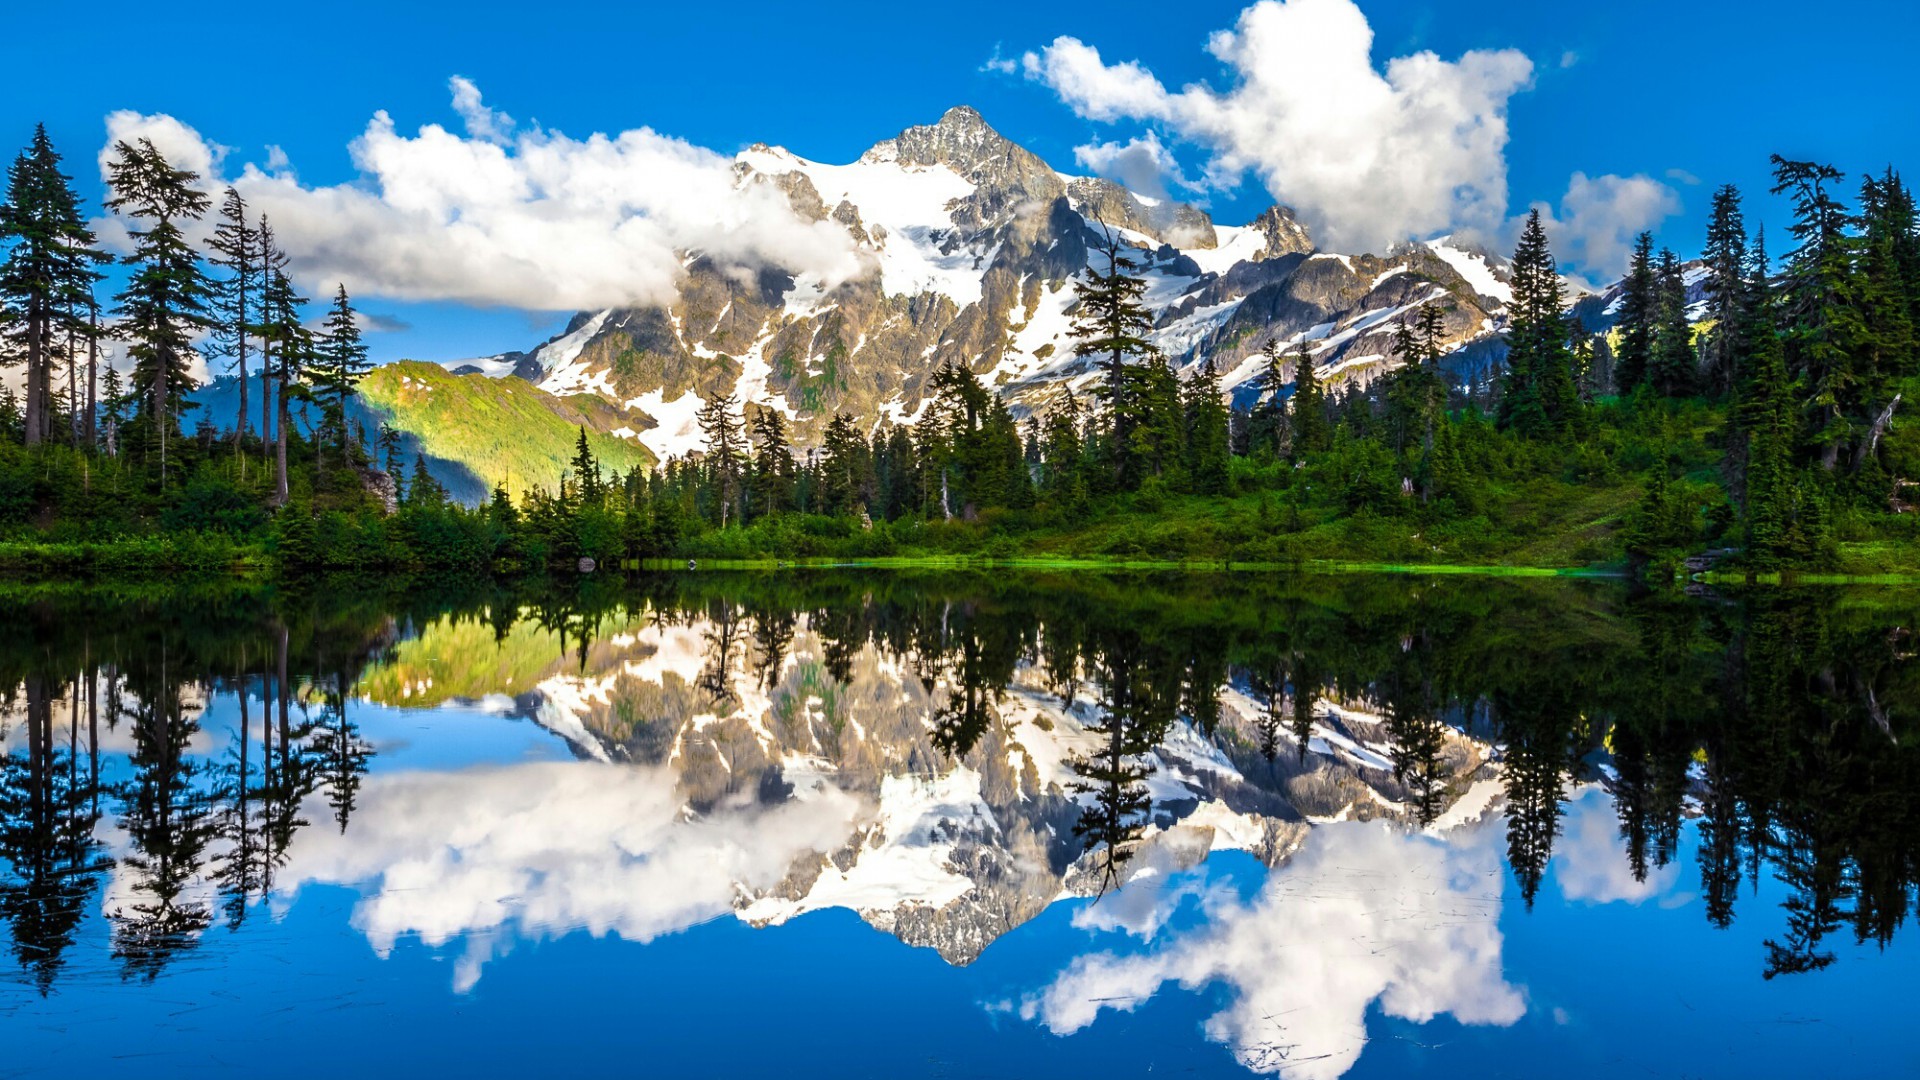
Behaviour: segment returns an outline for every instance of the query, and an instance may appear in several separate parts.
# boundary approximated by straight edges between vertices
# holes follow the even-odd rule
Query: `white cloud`
[[[1629,902],[1635,904],[1668,893],[1678,881],[1679,867],[1674,864],[1650,869],[1645,881],[1637,881],[1632,874],[1613,801],[1599,786],[1592,786],[1568,803],[1564,830],[1553,857],[1553,875],[1567,899],[1593,903]]]
[[[1097,954],[1080,957],[1045,990],[1022,1003],[1022,1015],[1068,1034],[1091,1024],[1103,1008],[1133,1011],[1171,981],[1192,989],[1222,981],[1234,990],[1234,1000],[1205,1024],[1209,1037],[1229,1045],[1243,1066],[1297,1080],[1333,1080],[1353,1066],[1366,1042],[1366,1013],[1375,1000],[1388,1016],[1424,1022],[1444,1012],[1467,1024],[1512,1024],[1526,1012],[1522,996],[1502,977],[1498,921],[1503,874],[1494,828],[1455,834],[1446,840],[1410,835],[1377,823],[1319,826],[1292,864],[1273,873],[1252,903],[1218,905],[1204,929],[1173,939],[1146,955]],[[1163,894],[1177,904],[1181,894],[1173,889]]]
[[[471,80],[455,75],[449,83],[454,111],[460,115],[470,137],[491,143],[504,144],[510,136],[515,126],[513,119],[505,113],[494,110],[483,104],[480,90]]]
[[[1556,212],[1544,204],[1538,204],[1557,258],[1606,281],[1624,274],[1631,253],[1634,237],[1680,211],[1680,199],[1672,187],[1644,175],[1625,177],[1610,174],[1594,177],[1575,172]]]
[[[268,214],[302,284],[315,290],[343,280],[355,294],[544,310],[564,310],[671,301],[683,273],[682,252],[699,251],[724,264],[778,266],[835,284],[865,270],[844,228],[801,220],[771,185],[739,183],[732,158],[644,128],[577,139],[540,129],[513,130],[511,119],[486,107],[470,82],[456,78],[452,90],[469,134],[457,135],[434,123],[405,135],[382,110],[349,149],[362,176],[353,183],[311,187],[296,179],[280,154],[264,170],[250,163],[231,177],[222,171],[224,150],[172,116],[117,112],[108,118],[109,141],[148,135],[173,163],[201,172],[206,189],[235,185],[256,210]],[[115,222],[103,222],[103,237],[112,239]]]
[[[1183,176],[1177,162],[1154,132],[1122,142],[1116,141],[1084,145],[1075,148],[1075,158],[1080,165],[1098,175],[1117,181],[1135,193],[1158,199],[1170,198],[1169,184],[1192,192],[1202,186]]]
[[[403,773],[369,776],[350,835],[314,828],[303,832],[277,882],[276,904],[284,906],[306,884],[369,885],[352,916],[353,924],[383,956],[401,937],[416,936],[433,947],[466,937],[469,951],[457,978],[457,990],[469,988],[496,942],[560,935],[577,929],[643,942],[731,912],[738,888],[771,888],[802,852],[831,850],[846,843],[862,805],[836,788],[768,808],[745,804],[686,819],[674,772],[669,769],[567,762],[439,773]]]
[[[1294,206],[1328,247],[1379,250],[1396,241],[1451,230],[1498,230],[1506,212],[1507,101],[1532,81],[1533,64],[1517,50],[1473,50],[1450,62],[1428,52],[1390,59],[1383,72],[1373,64],[1373,31],[1353,0],[1264,0],[1242,11],[1235,29],[1213,33],[1207,47],[1233,74],[1233,86],[1223,91],[1197,83],[1172,92],[1138,62],[1106,63],[1095,48],[1068,36],[1022,58],[1026,75],[1048,85],[1081,116],[1100,121],[1135,120],[1150,123],[1209,152],[1207,178],[1214,186],[1231,187],[1248,171],[1258,176],[1275,198]]]

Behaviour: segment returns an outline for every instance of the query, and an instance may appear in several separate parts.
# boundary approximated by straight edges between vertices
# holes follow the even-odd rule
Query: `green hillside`
[[[418,439],[431,454],[463,465],[488,485],[505,480],[516,493],[536,484],[552,489],[574,453],[579,426],[587,427],[591,448],[607,469],[625,472],[635,467],[650,468],[656,462],[650,451],[633,439],[610,434],[623,427],[641,431],[651,424],[644,416],[594,396],[555,397],[514,376],[496,379],[477,374],[455,375],[438,365],[419,361],[401,361],[375,369],[358,387],[367,404],[396,428]]]

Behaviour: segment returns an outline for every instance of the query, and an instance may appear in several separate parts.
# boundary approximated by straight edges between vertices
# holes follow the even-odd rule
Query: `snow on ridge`
[[[588,343],[597,335],[613,312],[608,308],[597,313],[572,332],[541,346],[533,356],[545,373],[539,383],[541,388],[557,396],[607,389],[605,372],[591,373],[576,362]]]
[[[698,394],[690,390],[671,402],[664,401],[664,390],[657,389],[625,402],[627,407],[641,410],[656,421],[655,427],[639,434],[637,438],[661,463],[672,457],[682,457],[705,446],[705,438],[699,427],[697,415],[704,403]]]
[[[1433,241],[1426,245],[1431,252],[1451,266],[1477,294],[1493,297],[1509,304],[1512,300],[1511,286],[1499,280],[1485,256],[1465,251],[1441,241]]]
[[[500,378],[513,374],[519,363],[515,360],[505,358],[510,354],[497,354],[492,356],[438,361],[439,365],[450,371],[454,371],[464,367],[470,367],[478,370],[483,375],[490,378]]]

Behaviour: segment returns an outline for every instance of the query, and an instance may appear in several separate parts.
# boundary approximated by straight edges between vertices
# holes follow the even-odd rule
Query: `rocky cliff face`
[[[1449,341],[1461,345],[1493,331],[1505,298],[1504,271],[1496,259],[1442,243],[1412,246],[1384,256],[1323,253],[1288,209],[1275,205],[1247,226],[1218,226],[1198,207],[1143,197],[1110,180],[1065,175],[1003,136],[969,107],[876,144],[852,164],[827,166],[774,147],[754,146],[737,156],[738,183],[775,185],[802,217],[844,225],[868,270],[835,286],[771,270],[744,272],[690,252],[680,296],[669,306],[581,312],[563,334],[533,350],[468,363],[477,374],[528,376],[549,394],[597,394],[643,417],[631,437],[661,459],[699,448],[692,417],[700,395],[725,391],[784,410],[805,442],[837,411],[903,423],[918,417],[930,374],[948,360],[969,367],[1022,411],[1044,408],[1063,385],[1084,386],[1095,374],[1073,357],[1068,328],[1076,277],[1088,267],[1090,246],[1109,228],[1131,247],[1148,280],[1158,346],[1185,371],[1210,358],[1242,402],[1257,394],[1258,350],[1267,340],[1307,341],[1322,372],[1335,382],[1370,379],[1391,367],[1390,332],[1404,313],[1430,300],[1446,306]]]

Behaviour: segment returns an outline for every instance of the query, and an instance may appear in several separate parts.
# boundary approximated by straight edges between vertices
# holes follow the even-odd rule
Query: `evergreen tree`
[[[274,388],[277,377],[274,363],[276,336],[272,331],[270,313],[266,311],[268,292],[275,284],[276,276],[284,274],[289,261],[288,254],[277,246],[275,235],[267,216],[262,213],[257,228],[258,273],[262,297],[255,307],[260,313],[260,320],[249,331],[260,340],[261,361],[260,372],[260,429],[263,445],[271,446],[278,441],[275,423]],[[396,484],[400,479],[397,472],[393,474]]]
[[[847,515],[866,505],[871,497],[868,482],[870,475],[870,448],[860,433],[853,416],[845,413],[836,413],[826,430],[823,442],[823,458],[820,468],[821,500],[822,508],[826,513]]]
[[[1822,466],[1831,472],[1854,435],[1856,421],[1862,409],[1859,364],[1866,352],[1853,271],[1853,243],[1849,235],[1856,218],[1828,188],[1844,175],[1830,165],[1785,159],[1774,154],[1775,193],[1792,197],[1794,218],[1789,230],[1797,246],[1786,258],[1782,277],[1779,316],[1789,372],[1802,381],[1809,441],[1818,449]]]
[[[1213,361],[1208,357],[1186,386],[1185,414],[1188,457],[1187,469],[1194,491],[1201,494],[1216,495],[1227,493],[1230,454],[1228,410]]]
[[[208,354],[231,359],[238,390],[238,417],[233,434],[236,450],[242,445],[249,420],[249,375],[246,350],[253,329],[249,318],[260,291],[261,268],[259,264],[260,231],[248,223],[245,201],[232,186],[225,190],[218,221],[207,245],[213,254],[210,263],[225,273],[214,287],[212,306],[214,321]]]
[[[1144,461],[1147,474],[1167,478],[1167,482],[1176,487],[1181,486],[1186,454],[1184,405],[1180,380],[1164,356],[1156,353],[1136,368],[1140,378],[1140,422],[1134,427],[1137,458]]]
[[[604,505],[607,489],[600,465],[589,444],[585,425],[579,425],[577,435],[576,450],[569,464],[569,473],[574,479],[579,505],[583,507],[598,508]]]
[[[345,419],[349,401],[357,385],[371,369],[368,346],[363,341],[357,318],[344,285],[340,284],[323,323],[321,334],[315,344],[315,363],[313,380],[325,404],[342,453],[349,448]]]
[[[291,280],[278,268],[267,271],[260,307],[262,322],[255,327],[263,343],[263,362],[277,359],[273,400],[276,404],[273,428],[273,450],[275,458],[275,505],[285,505],[290,495],[287,451],[291,400],[308,397],[307,389],[301,381],[314,353],[313,333],[304,325],[303,308],[307,301],[296,292]]]
[[[1307,454],[1326,450],[1332,443],[1332,432],[1326,413],[1326,397],[1319,381],[1315,360],[1304,337],[1297,345],[1293,357],[1293,379],[1294,387],[1288,421],[1291,436],[1289,450],[1296,461]]]
[[[158,441],[160,481],[166,482],[169,434],[176,429],[181,403],[194,384],[189,371],[195,335],[212,324],[206,312],[211,290],[180,224],[201,218],[211,201],[194,186],[198,175],[171,165],[149,139],[136,142],[118,141],[107,169],[113,194],[106,207],[143,223],[128,230],[134,249],[122,262],[133,270],[125,289],[117,296],[120,334],[130,341],[129,354],[135,362],[133,381],[145,429]]]
[[[742,490],[742,474],[747,457],[743,441],[738,399],[730,394],[722,395],[716,391],[707,397],[697,416],[698,422],[706,441],[706,469],[714,489],[722,529],[731,521]]]
[[[1557,438],[1569,433],[1578,420],[1579,397],[1574,382],[1562,301],[1562,285],[1537,208],[1531,214],[1513,258],[1514,294],[1506,336],[1508,344],[1508,367],[1499,407],[1500,425],[1528,437]]]
[[[1652,362],[1659,298],[1659,284],[1653,258],[1653,240],[1650,232],[1642,232],[1636,239],[1629,270],[1624,280],[1617,323],[1619,342],[1615,360],[1615,386],[1621,394],[1629,393],[1646,381]]]
[[[1648,381],[1658,393],[1668,396],[1688,396],[1696,390],[1697,362],[1689,316],[1683,265],[1671,250],[1662,249],[1657,270],[1658,288],[1657,318],[1652,362],[1648,374]]]
[[[407,485],[407,504],[410,508],[425,509],[437,509],[443,507],[446,501],[446,490],[430,473],[423,453],[417,453],[410,480]]]
[[[757,513],[764,515],[785,509],[790,505],[796,468],[794,458],[786,432],[785,417],[770,403],[756,408],[752,421],[754,452],[751,493]]]
[[[22,437],[27,445],[35,445],[53,436],[53,363],[62,336],[67,340],[67,363],[73,365],[72,343],[75,338],[91,336],[93,324],[80,317],[80,309],[90,307],[93,283],[100,277],[93,267],[107,257],[96,249],[68,177],[60,171],[60,158],[41,124],[30,143],[9,167],[7,199],[0,207],[0,245],[8,245],[7,257],[0,264],[0,331],[18,343],[26,366]]]
[[[1749,299],[1747,238],[1739,190],[1734,185],[1720,187],[1714,197],[1703,257],[1708,273],[1703,284],[1705,295],[1705,320],[1710,324],[1702,343],[1707,385],[1711,392],[1721,397],[1732,393],[1741,378],[1739,370],[1748,347],[1742,336]]]
[[[1048,412],[1042,442],[1042,457],[1044,473],[1044,488],[1049,499],[1058,507],[1070,511],[1081,507],[1088,496],[1083,466],[1085,449],[1082,434],[1082,416],[1077,397],[1066,386],[1061,397]]]
[[[1144,421],[1144,379],[1135,362],[1148,359],[1158,352],[1146,338],[1152,329],[1152,318],[1142,300],[1147,282],[1132,273],[1139,265],[1125,254],[1118,239],[1109,229],[1098,249],[1105,257],[1107,268],[1104,273],[1089,265],[1076,285],[1078,301],[1071,326],[1075,355],[1099,358],[1104,374],[1102,389],[1107,429],[1103,443],[1109,455],[1112,481],[1120,491],[1135,487],[1146,470],[1135,434]]]
[[[1286,356],[1276,339],[1270,337],[1262,347],[1263,363],[1259,395],[1248,418],[1247,444],[1250,455],[1263,460],[1277,460],[1290,452],[1291,434],[1283,392],[1290,380],[1286,368]]]
[[[402,480],[399,458],[401,435],[399,431],[383,420],[375,441],[380,451],[383,470],[395,486],[396,499],[403,499]]]

